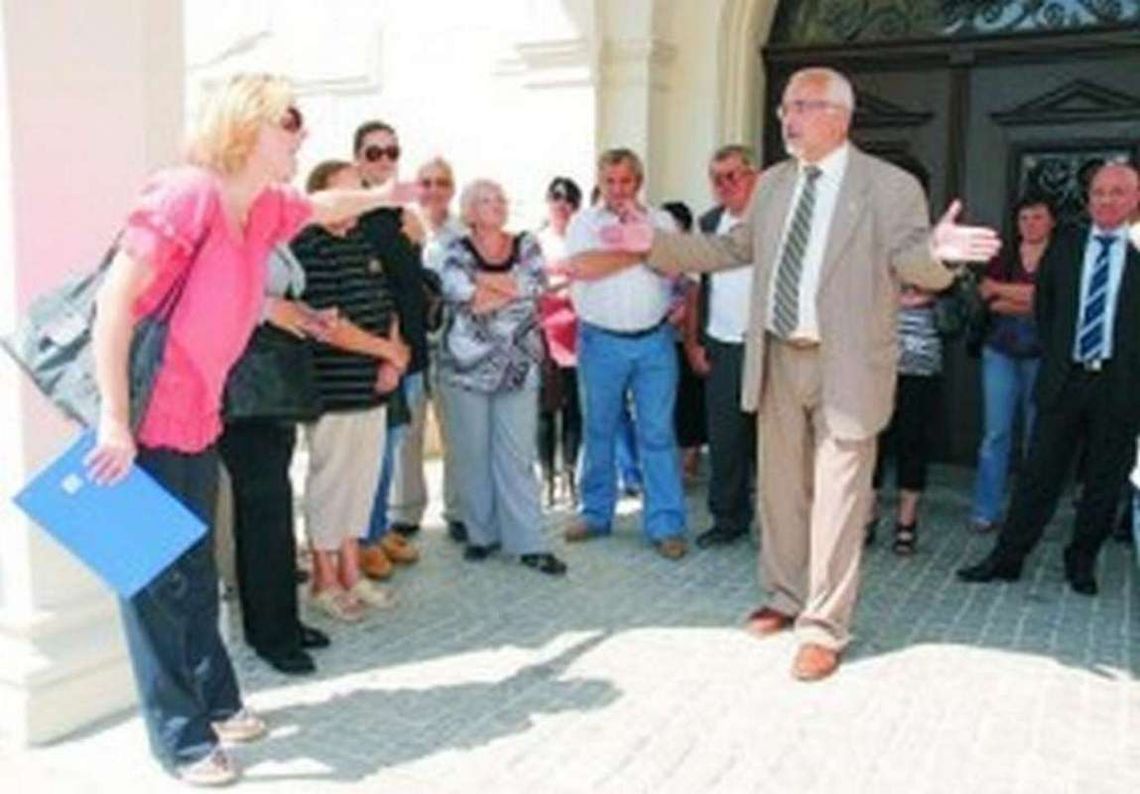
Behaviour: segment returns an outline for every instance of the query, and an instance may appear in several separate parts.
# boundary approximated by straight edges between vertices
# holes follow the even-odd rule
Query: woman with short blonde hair
[[[296,170],[296,153],[306,133],[287,81],[266,75],[236,75],[208,96],[191,138],[187,164],[154,174],[127,218],[116,255],[99,290],[93,334],[94,369],[102,404],[95,447],[87,461],[92,480],[109,485],[123,478],[135,462],[210,526],[219,469],[214,445],[222,430],[220,403],[228,372],[239,356],[264,310],[274,321],[300,335],[324,332],[318,320],[291,301],[265,302],[266,261],[274,244],[286,241],[308,222],[333,222],[406,197],[408,191],[388,184],[371,190],[333,190],[307,197],[286,184]],[[122,602],[123,621],[152,750],[167,769],[190,784],[215,785],[235,780],[238,772],[220,742],[250,740],[264,734],[265,724],[244,708],[230,661],[218,631],[217,587],[210,532],[135,597]],[[135,322],[160,307],[170,295],[175,302],[149,400],[141,416],[130,417],[128,357]]]

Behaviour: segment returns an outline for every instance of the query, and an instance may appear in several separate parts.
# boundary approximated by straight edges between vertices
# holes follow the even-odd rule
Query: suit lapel
[[[762,214],[756,232],[758,249],[754,252],[759,271],[753,278],[753,305],[764,310],[756,316],[766,321],[767,296],[771,293],[770,283],[778,266],[778,259],[786,218],[792,210],[790,205],[796,181],[797,169],[794,160],[787,160],[780,166],[772,167],[761,179],[771,179],[771,197],[763,206],[755,208]]]
[[[847,166],[837,196],[820,273],[819,282],[821,292],[832,274],[854,231],[865,206],[868,181],[864,155],[852,145],[849,151]]]

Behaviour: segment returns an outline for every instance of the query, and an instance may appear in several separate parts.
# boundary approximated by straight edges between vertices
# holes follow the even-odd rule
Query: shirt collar
[[[1123,237],[1128,228],[1126,224],[1111,230],[1106,230],[1092,223],[1091,230],[1092,237],[1108,236],[1118,240]]]
[[[821,178],[836,182],[840,181],[844,173],[849,156],[850,146],[846,141],[836,149],[814,164],[821,170]],[[801,175],[808,164],[800,160],[798,164],[797,175]]]

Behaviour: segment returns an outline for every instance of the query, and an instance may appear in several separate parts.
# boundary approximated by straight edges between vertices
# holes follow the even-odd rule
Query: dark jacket
[[[1055,407],[1062,396],[1066,381],[1074,369],[1073,350],[1079,311],[1082,268],[1090,231],[1088,225],[1055,233],[1043,256],[1038,272],[1034,309],[1043,352],[1041,366],[1036,383],[1037,410],[1047,411]],[[1140,273],[1140,255],[1134,247],[1125,243],[1128,247],[1117,299],[1113,336],[1112,355],[1100,377],[1107,378],[1110,406],[1115,417],[1123,423],[1122,432],[1134,434],[1140,419]]]
[[[711,291],[711,276],[708,272],[700,275],[700,285],[698,299],[698,338],[703,346],[706,341],[706,332],[709,316],[709,306]],[[725,210],[723,206],[716,206],[700,216],[698,220],[698,227],[702,234],[715,234],[718,228]]]
[[[401,334],[412,352],[406,374],[412,374],[423,370],[427,363],[427,305],[424,273],[420,249],[402,234],[402,209],[381,208],[361,216],[359,223],[364,234],[382,261],[399,314]]]

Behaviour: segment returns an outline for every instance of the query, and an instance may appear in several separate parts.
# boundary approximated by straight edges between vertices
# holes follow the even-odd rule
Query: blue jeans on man
[[[979,451],[975,485],[972,518],[979,525],[993,524],[1000,519],[1005,495],[1015,416],[1020,408],[1022,417],[1022,448],[1027,451],[1035,417],[1033,393],[1040,360],[1036,357],[1015,358],[985,345],[982,354],[982,372],[984,407],[984,434]]]
[[[365,545],[372,545],[379,541],[389,531],[388,506],[392,483],[396,452],[407,431],[407,424],[402,424],[395,427],[390,427],[385,435],[383,462],[379,476],[378,485],[367,531],[361,539]],[[398,388],[403,390],[404,399],[409,407],[417,406],[418,402],[427,399],[423,373],[418,372],[401,379]]]
[[[636,443],[636,436],[629,394],[623,398],[622,410],[620,415],[618,431],[615,437],[615,454],[619,487],[624,492],[630,495],[639,494],[642,489],[642,478]]]
[[[632,394],[634,410],[633,425],[642,473],[644,493],[644,532],[653,543],[684,534],[685,510],[680,465],[673,424],[678,372],[672,329],[665,325],[643,335],[623,336],[581,322],[579,333],[579,370],[585,426],[584,452],[581,482],[582,518],[593,534],[609,533],[618,495],[615,473],[615,441],[627,392]]]

